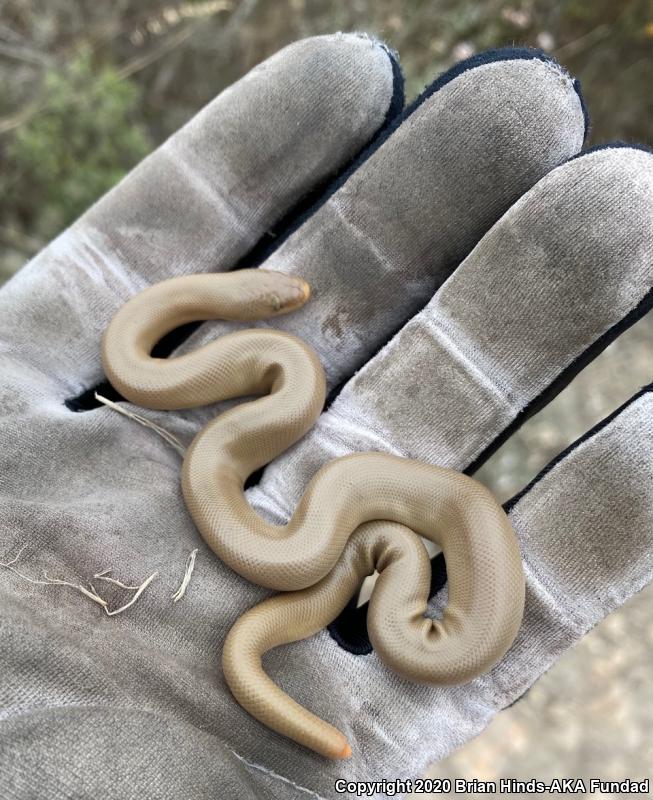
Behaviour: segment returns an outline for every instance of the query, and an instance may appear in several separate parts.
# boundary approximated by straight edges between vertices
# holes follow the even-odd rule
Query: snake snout
[[[254,304],[260,307],[261,313],[267,316],[288,313],[304,305],[309,299],[311,292],[309,284],[299,277],[279,272],[257,269],[256,273],[258,278],[257,295],[254,299]]]

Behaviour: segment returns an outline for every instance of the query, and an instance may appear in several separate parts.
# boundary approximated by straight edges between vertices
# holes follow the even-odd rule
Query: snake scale
[[[246,579],[279,592],[245,613],[230,630],[223,647],[223,671],[236,701],[263,724],[329,758],[347,758],[353,752],[344,734],[291,699],[262,670],[262,655],[271,648],[313,635],[338,616],[367,574],[380,573],[369,604],[368,631],[378,657],[397,673],[414,681],[443,685],[463,683],[490,669],[510,647],[520,627],[524,603],[524,574],[518,545],[506,515],[488,490],[473,479],[449,469],[381,453],[363,453],[338,458],[323,466],[312,478],[287,525],[270,525],[249,506],[243,490],[247,477],[286,450],[310,429],[322,410],[325,397],[325,375],[314,350],[293,335],[267,328],[240,330],[223,336],[191,352],[168,359],[152,358],[151,349],[168,332],[188,322],[213,319],[254,321],[293,311],[309,300],[309,286],[297,277],[261,269],[245,269],[223,274],[188,275],[167,280],[141,291],[116,312],[102,339],[102,362],[112,385],[130,402],[153,409],[185,409],[241,397],[255,397],[218,415],[197,434],[183,459],[182,490],[189,511],[206,543],[223,561]],[[430,582],[430,561],[417,533],[442,547],[449,577],[448,603],[440,621],[425,618]]]

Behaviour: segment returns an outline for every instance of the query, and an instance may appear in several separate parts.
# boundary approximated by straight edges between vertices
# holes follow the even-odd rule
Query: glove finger
[[[69,386],[67,396],[96,382],[100,375],[99,338],[116,308],[131,294],[149,284],[177,274],[229,269],[294,206],[344,165],[375,134],[402,99],[399,72],[383,45],[363,36],[338,34],[299,41],[274,55],[220,95],[30,263],[0,293],[0,333],[15,355]]]
[[[585,117],[578,87],[561,67],[538,51],[507,48],[486,53],[463,62],[437,79],[328,193],[295,230],[291,230],[263,264],[264,268],[299,275],[312,286],[311,302],[290,316],[256,324],[287,330],[311,344],[321,358],[331,388],[345,380],[369,358],[390,335],[424,305],[485,232],[515,200],[549,170],[578,152],[584,139]],[[179,351],[187,352],[234,328],[233,324],[218,322],[203,326]]]
[[[653,580],[653,386],[649,386],[560,455],[527,488],[505,506],[522,548],[527,579],[527,597],[524,620],[519,636],[502,662],[477,685],[471,685],[467,701],[489,709],[486,720],[478,720],[483,728],[495,711],[514,702],[590,629]]]
[[[471,472],[527,417],[551,399],[593,357],[651,306],[653,275],[653,221],[649,212],[653,198],[653,154],[629,147],[610,147],[585,154],[552,171],[515,204],[484,238],[420,314],[416,316],[347,385],[305,438],[267,468],[259,486],[250,491],[250,500],[266,516],[280,522],[289,517],[311,476],[327,460],[356,451],[377,449]]]

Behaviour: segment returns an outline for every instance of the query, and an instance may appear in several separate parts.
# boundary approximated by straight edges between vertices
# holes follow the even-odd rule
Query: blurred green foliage
[[[0,275],[10,273],[113,184],[150,149],[159,143],[220,91],[265,57],[297,38],[340,30],[363,30],[383,38],[400,53],[409,99],[438,73],[460,59],[486,48],[511,44],[536,46],[550,52],[581,80],[593,120],[592,142],[619,139],[653,141],[653,93],[650,89],[653,46],[653,5],[650,0],[566,0],[558,3],[545,0],[351,0],[337,3],[318,0],[120,0],[107,4],[81,0],[0,0]]]
[[[4,202],[9,205],[7,212],[23,216],[30,211],[24,206],[37,196],[47,217],[46,227],[50,229],[63,227],[71,222],[97,198],[115,184],[128,168],[151,150],[152,143],[143,125],[134,121],[135,111],[138,107],[140,92],[135,84],[121,78],[112,66],[104,65],[96,71],[89,50],[83,49],[61,70],[47,69],[43,79],[44,106],[29,123],[18,128],[7,144],[6,157],[11,166],[0,182]]]

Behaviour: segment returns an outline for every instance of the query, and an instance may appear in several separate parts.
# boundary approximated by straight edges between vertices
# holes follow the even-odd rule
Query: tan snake
[[[363,453],[336,459],[315,473],[289,522],[283,526],[269,525],[247,503],[243,487],[248,476],[287,449],[310,429],[323,408],[326,381],[316,354],[302,341],[284,332],[261,328],[230,333],[192,352],[169,359],[151,358],[151,349],[168,331],[191,321],[214,319],[253,321],[292,311],[307,302],[310,288],[299,278],[255,268],[227,273],[177,277],[152,286],[129,300],[113,318],[102,340],[102,362],[110,382],[131,402],[154,409],[185,409],[243,396],[260,395],[217,416],[196,435],[184,459],[181,484],[187,507],[206,542],[223,561],[250,581],[282,592],[246,612],[229,631],[223,650],[223,673],[234,696],[247,711],[269,727],[326,756],[343,759],[352,753],[344,734],[291,699],[262,671],[261,658],[268,649],[313,635],[338,616],[365,577],[377,569],[380,574],[370,601],[368,620],[369,637],[379,657],[396,672],[414,681],[445,685],[465,682],[488,670],[510,648],[521,623],[524,601],[524,576],[518,544],[506,516],[489,491],[474,480],[452,470],[380,453]],[[441,620],[424,618],[430,583],[430,561],[418,533],[442,547],[449,577],[448,603]]]

